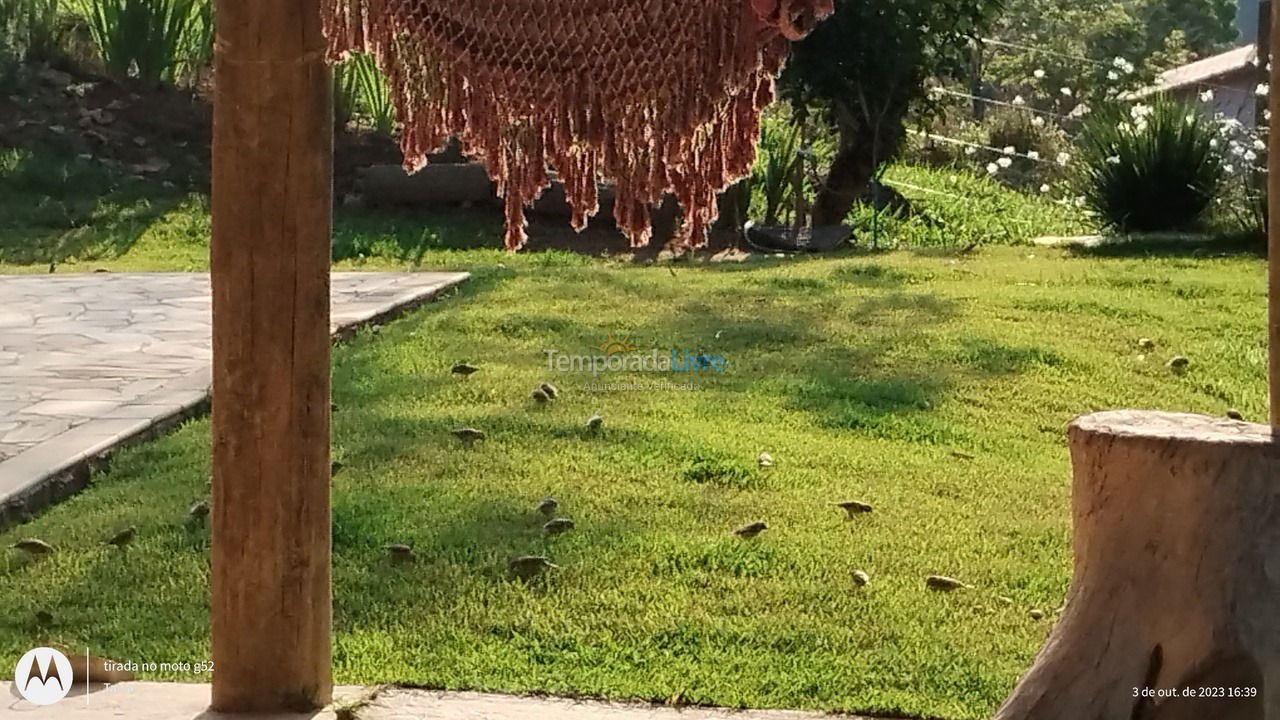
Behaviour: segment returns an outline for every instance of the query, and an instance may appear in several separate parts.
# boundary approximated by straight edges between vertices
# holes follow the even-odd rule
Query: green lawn
[[[1029,247],[984,247],[968,255],[939,250],[851,253],[823,259],[758,258],[742,264],[641,266],[556,253],[509,256],[490,249],[449,249],[496,243],[493,224],[448,214],[429,218],[341,217],[334,251],[344,268],[463,267],[476,275],[459,293],[339,347],[334,358],[334,455],[347,466],[334,483],[335,663],[339,683],[401,682],[442,687],[972,718],[987,717],[1029,664],[1061,606],[1069,580],[1069,468],[1063,430],[1073,415],[1093,409],[1136,406],[1221,414],[1229,405],[1256,419],[1264,415],[1264,266],[1255,256],[1086,257]],[[203,495],[209,464],[208,424],[200,419],[163,439],[120,453],[87,491],[0,537],[0,547],[34,535],[60,549],[34,565],[7,551],[0,565],[0,667],[8,667],[37,640],[86,647],[119,660],[174,662],[207,659],[207,533],[183,528],[186,509]],[[104,224],[85,228],[57,269],[202,269],[206,218],[200,200],[177,196],[152,208],[113,245]],[[596,383],[669,380],[698,388],[644,392],[587,388],[590,375],[548,372],[545,349],[583,355],[613,334],[646,351],[694,350],[727,356],[728,372],[688,377],[606,373]],[[509,578],[504,565],[514,555],[546,552],[563,568],[527,585]],[[551,493],[578,529],[554,540],[543,539],[533,505]],[[1,271],[47,271],[47,258],[18,260],[13,226],[0,230]],[[943,595],[923,588],[930,572],[958,577],[974,588]],[[447,433],[461,424],[485,429],[490,440],[467,451]],[[558,384],[564,395],[548,408],[534,407],[528,392],[542,380]],[[122,554],[101,541],[123,525],[139,526],[137,542]],[[381,547],[392,541],[414,545],[418,563],[394,566]],[[870,501],[876,511],[849,524],[831,501]],[[771,528],[753,542],[735,539],[730,531],[758,519]],[[468,381],[449,377],[448,367],[464,359],[484,368]],[[607,418],[600,437],[584,434],[581,423],[594,412]],[[1175,353],[1193,361],[1182,377],[1164,368]],[[857,590],[848,577],[853,567],[870,573],[871,585]],[[1144,360],[1136,341],[1145,336],[1158,345]],[[52,611],[55,624],[38,628],[34,612]],[[756,466],[762,450],[777,460],[770,469]]]

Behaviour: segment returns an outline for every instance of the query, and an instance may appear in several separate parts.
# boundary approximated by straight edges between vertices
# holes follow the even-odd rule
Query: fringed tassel
[[[352,52],[370,52],[386,75],[401,128],[401,144],[407,169],[413,171],[452,134],[483,162],[505,201],[506,246],[514,251],[525,243],[525,210],[550,185],[549,167],[555,167],[573,211],[572,226],[580,232],[599,209],[597,183],[604,177],[616,184],[615,221],[634,246],[646,244],[651,236],[650,210],[670,192],[685,210],[680,244],[701,245],[716,214],[717,193],[751,170],[761,113],[773,96],[773,81],[786,55],[786,37],[799,37],[831,9],[831,0],[543,0],[543,16],[519,17],[528,5],[504,0],[321,0],[329,60],[337,62]]]

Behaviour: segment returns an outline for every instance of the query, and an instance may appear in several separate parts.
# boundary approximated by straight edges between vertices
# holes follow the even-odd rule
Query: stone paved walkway
[[[207,274],[103,274],[0,276],[0,526],[9,514],[26,511],[16,503],[40,504],[48,483],[75,484],[65,473],[80,463],[199,406],[207,398],[210,382],[210,292]],[[334,273],[332,280],[332,330],[338,332],[428,299],[468,278],[465,273]]]
[[[858,716],[785,711],[757,711],[694,707],[679,709],[640,703],[607,702],[546,697],[528,697],[470,692],[443,692],[394,688],[365,688],[350,686],[335,688],[335,707],[314,713],[265,715],[225,715],[207,711],[211,693],[208,684],[125,683],[108,687],[94,686],[87,695],[83,685],[76,686],[63,701],[41,708],[21,699],[12,683],[0,682],[0,716],[37,720],[345,720],[352,717],[356,720],[872,720]]]

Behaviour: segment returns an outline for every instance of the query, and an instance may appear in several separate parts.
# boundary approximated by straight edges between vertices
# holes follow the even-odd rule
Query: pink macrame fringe
[[[331,62],[355,52],[371,53],[386,76],[402,131],[401,144],[407,170],[416,171],[451,135],[459,137],[468,153],[483,160],[506,205],[506,248],[516,250],[525,243],[525,209],[549,186],[553,167],[564,186],[579,232],[599,209],[597,182],[603,178],[616,184],[615,221],[634,247],[646,244],[651,236],[650,209],[672,192],[684,210],[681,244],[700,245],[715,218],[718,192],[751,171],[762,112],[774,97],[774,80],[785,59],[788,39],[798,39],[834,9],[830,0],[424,0],[323,0],[323,20]],[[541,14],[521,13],[531,7],[545,8]]]

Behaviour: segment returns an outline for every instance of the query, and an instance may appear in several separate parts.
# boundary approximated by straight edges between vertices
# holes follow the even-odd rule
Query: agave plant
[[[19,58],[51,59],[58,54],[62,34],[59,12],[59,0],[0,0],[0,53]]]
[[[212,11],[209,0],[87,0],[86,12],[90,33],[108,71],[119,77],[136,77],[147,83],[173,82],[199,64],[207,61],[212,47]]]
[[[351,122],[354,117],[359,99],[359,90],[356,74],[352,69],[352,63],[348,60],[334,66],[333,71],[334,90],[333,94],[334,106],[334,123],[336,128],[343,129]]]
[[[764,126],[759,147],[759,157],[752,179],[753,184],[758,187],[764,202],[763,221],[764,225],[776,225],[780,223],[791,193],[795,192],[796,178],[803,161],[800,151],[801,127],[797,124],[782,126],[770,123]]]
[[[1081,157],[1080,191],[1088,206],[1113,228],[1126,231],[1161,231],[1193,228],[1213,201],[1225,176],[1222,160],[1215,148],[1216,124],[1190,105],[1163,96],[1148,104],[1117,106],[1096,112],[1080,135]]]
[[[389,133],[394,129],[395,121],[394,109],[385,77],[378,68],[373,56],[368,54],[356,54],[348,62],[349,70],[354,76],[356,85],[359,89],[359,106],[372,122],[374,128],[380,132]]]

